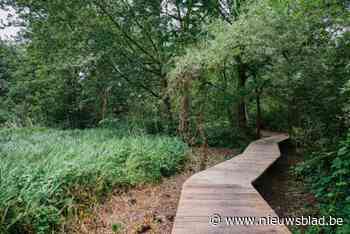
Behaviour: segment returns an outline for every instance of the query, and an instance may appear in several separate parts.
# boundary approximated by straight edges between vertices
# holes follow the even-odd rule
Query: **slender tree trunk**
[[[188,142],[190,139],[190,135],[189,130],[190,122],[189,118],[190,114],[190,80],[185,78],[182,82],[182,96],[180,113],[179,124],[178,130],[183,139]]]
[[[238,118],[238,124],[239,128],[244,129],[247,127],[246,107],[245,100],[244,96],[241,96],[239,100],[237,108]],[[248,78],[247,73],[247,67],[245,64],[241,63],[240,62],[238,69],[239,80],[238,83],[238,90],[240,91],[245,88],[245,85]]]
[[[100,120],[104,120],[106,116],[108,104],[108,88],[106,89],[104,89],[101,95],[101,105]]]
[[[166,119],[167,123],[167,125],[171,125],[173,122],[172,108],[171,101],[169,94],[167,94],[168,84],[168,83],[165,77],[163,77],[162,82],[162,87],[164,95],[163,99],[164,111],[164,118]]]
[[[199,135],[202,141],[201,147],[202,149],[202,155],[200,165],[200,169],[201,171],[206,169],[208,160],[208,140],[205,131],[204,126],[203,111],[201,111],[198,116],[197,118],[198,130]]]
[[[256,123],[256,137],[259,139],[261,136],[261,111],[260,98],[260,94],[257,88],[256,90],[256,103],[257,107],[256,105],[257,110]]]
[[[291,100],[288,96],[287,106],[288,104],[287,108],[287,112],[289,113],[287,113],[288,129],[288,133],[291,134],[292,134],[292,130],[294,125],[293,112],[293,100]]]

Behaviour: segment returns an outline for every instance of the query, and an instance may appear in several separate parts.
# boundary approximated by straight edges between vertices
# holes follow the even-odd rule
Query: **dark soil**
[[[316,198],[308,192],[302,180],[293,173],[293,167],[302,161],[302,157],[296,153],[293,147],[288,142],[280,144],[280,149],[282,153],[282,157],[259,178],[254,184],[255,187],[274,210],[279,217],[297,217],[306,216],[317,217],[318,212]],[[298,226],[300,227],[288,227],[292,230],[299,229],[302,233],[305,228],[306,227]]]

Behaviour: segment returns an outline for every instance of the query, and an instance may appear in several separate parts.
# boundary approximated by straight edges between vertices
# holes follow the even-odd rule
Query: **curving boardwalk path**
[[[288,139],[288,135],[281,134],[270,137],[261,139],[253,142],[247,147],[243,153],[231,159],[194,175],[186,181],[183,187],[173,228],[172,234],[188,234],[225,233],[249,234],[272,233],[291,233],[285,225],[226,225],[225,216],[254,217],[277,217],[277,215],[253,186],[252,183],[281,156],[278,143]],[[209,216],[219,213],[222,218],[222,222],[215,226],[209,224]]]

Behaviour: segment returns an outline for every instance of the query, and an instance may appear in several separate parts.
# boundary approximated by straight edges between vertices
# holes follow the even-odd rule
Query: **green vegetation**
[[[346,0],[228,0],[224,1],[190,0],[169,0],[165,1],[145,0],[73,0],[1,0],[0,7],[13,15],[12,19],[0,21],[0,29],[13,25],[23,25],[16,40],[0,40],[0,150],[1,154],[0,195],[0,230],[10,233],[48,232],[61,229],[62,217],[69,217],[75,206],[105,195],[113,188],[157,181],[162,177],[173,174],[183,161],[186,145],[232,147],[242,147],[253,138],[260,138],[262,129],[288,132],[299,151],[305,156],[305,162],[296,170],[317,196],[321,214],[339,216],[347,220],[347,224],[340,227],[320,227],[308,230],[309,233],[349,233],[349,154],[350,142],[347,136],[350,125],[350,3]]]
[[[319,233],[322,231],[328,233],[337,233],[346,234],[350,229],[350,177],[350,134],[343,140],[341,140],[339,144],[332,147],[334,149],[327,148],[320,152],[312,152],[308,160],[296,168],[296,172],[305,179],[320,202],[320,215],[336,217],[342,217],[344,220],[344,225],[337,228],[335,232],[335,227],[312,227],[308,229],[308,233]]]
[[[0,157],[1,161],[0,168],[0,212],[1,216],[0,223],[0,233],[47,233],[61,225],[65,218],[77,211],[84,204],[89,207],[102,197],[117,187],[126,186],[159,181],[164,176],[173,175],[181,166],[185,160],[186,145],[179,140],[175,138],[137,134],[126,134],[120,131],[108,129],[70,130],[65,131],[46,129],[5,129],[0,132]]]

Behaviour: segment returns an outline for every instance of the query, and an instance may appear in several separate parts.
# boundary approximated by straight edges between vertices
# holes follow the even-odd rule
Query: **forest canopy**
[[[261,130],[288,132],[294,144],[302,151],[304,162],[296,170],[317,196],[322,214],[341,215],[350,222],[350,131],[350,3],[345,0],[226,0],[222,1],[184,0],[119,0],[54,0],[0,0],[0,6],[5,10],[12,9],[16,14],[16,18],[1,27],[21,26],[19,34],[12,40],[0,40],[0,160],[10,157],[9,138],[21,145],[20,137],[27,137],[20,129],[50,128],[59,131],[45,130],[42,136],[33,129],[35,137],[58,137],[61,130],[69,130],[90,142],[109,136],[122,144],[127,143],[112,134],[120,134],[108,129],[123,128],[129,137],[130,129],[142,129],[142,135],[135,138],[135,145],[151,144],[161,151],[163,156],[132,159],[125,155],[123,164],[130,160],[130,175],[123,174],[122,181],[105,181],[109,184],[135,184],[139,181],[156,181],[164,174],[173,174],[183,161],[186,147],[197,145],[206,146],[241,147],[254,138],[261,138]],[[31,214],[21,215],[19,202],[12,206],[4,203],[12,196],[8,196],[0,206],[0,213],[12,209],[0,222],[0,232],[11,233],[26,229],[30,222],[39,220]],[[43,208],[42,215],[51,215],[41,232],[58,228],[58,209],[65,207],[55,202],[49,210],[40,205],[33,210]],[[156,175],[148,175],[138,169],[138,159],[147,165],[148,160],[155,160]],[[323,227],[326,233],[349,233],[350,223],[338,228]],[[103,173],[103,169],[86,162],[97,173]],[[37,223],[28,229],[39,232],[42,225]],[[13,229],[12,222],[22,222],[22,228]],[[15,150],[17,157],[23,157],[22,147]],[[47,145],[41,146],[33,136],[35,147],[51,148]],[[0,170],[7,170],[14,163],[9,161]],[[167,162],[164,157],[169,157],[173,152],[175,161]],[[156,135],[161,138],[143,140],[148,135]],[[312,227],[308,233],[318,233],[319,229]],[[0,193],[5,188],[0,182]],[[126,152],[134,146],[127,145]],[[164,169],[156,163],[164,163]]]

